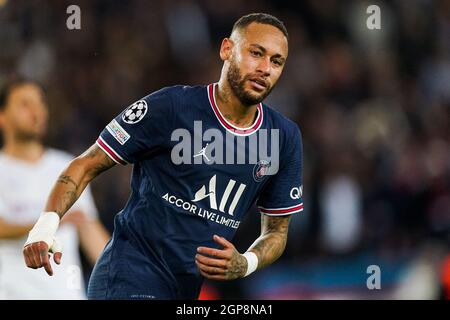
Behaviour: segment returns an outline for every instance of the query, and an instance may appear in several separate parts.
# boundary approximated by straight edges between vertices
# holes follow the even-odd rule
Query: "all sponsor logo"
[[[216,174],[210,180],[208,186],[204,185],[196,192],[194,197],[193,202],[197,202],[209,197],[210,204],[210,208],[215,210],[220,209],[218,210],[225,213],[225,208],[227,204],[231,194],[236,184],[236,180],[230,179],[224,193],[221,197],[219,207],[217,206],[216,185]],[[247,185],[241,183],[234,194],[229,207],[228,208],[228,214],[234,215],[234,211]]]
[[[247,185],[240,183],[236,189],[236,180],[230,179],[224,192],[221,197],[217,197],[216,188],[216,174],[209,181],[207,185],[203,185],[195,194],[193,200],[185,200],[174,195],[167,193],[162,196],[165,201],[183,210],[189,214],[195,215],[207,220],[235,229],[237,229],[241,221],[235,219],[234,216],[235,210]],[[203,208],[199,203],[204,199],[209,199],[209,208],[207,209]],[[228,213],[228,215],[224,215],[220,213]]]

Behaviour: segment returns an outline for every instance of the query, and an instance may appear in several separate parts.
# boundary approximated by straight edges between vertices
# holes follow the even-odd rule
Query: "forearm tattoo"
[[[280,257],[284,250],[286,245],[290,216],[275,217],[271,216],[263,215],[261,222],[263,231],[261,236],[257,239],[251,249],[258,257],[259,261],[258,268],[264,267],[273,262]]]
[[[94,145],[90,148],[89,148],[83,156],[87,158],[93,159],[94,158],[98,158],[98,160],[96,164],[91,171],[93,176],[96,176],[102,172],[107,170],[115,165],[115,162],[111,159],[102,151],[95,145]]]
[[[76,191],[68,190],[70,191],[66,191],[63,196],[62,199],[61,207],[57,211],[57,213],[61,216],[70,209],[70,207],[74,204],[78,197]]]
[[[55,211],[61,216],[73,205],[89,181],[99,174],[115,165],[115,162],[113,161],[95,145],[94,145],[79,157],[85,159],[90,163],[90,170],[83,169],[82,177],[76,177],[74,172],[78,170],[76,166],[72,169],[68,169],[58,177],[57,183],[66,185],[62,192],[61,201],[57,203]],[[72,172],[75,176],[70,176]]]
[[[77,193],[79,185],[69,176],[63,174],[58,178],[57,183],[61,183],[67,185],[70,189],[66,190],[63,195],[61,203],[58,206],[55,211],[57,212],[60,217],[62,217],[65,212],[71,207],[76,200],[77,198]]]
[[[227,277],[230,279],[234,279],[239,278],[244,276],[247,270],[247,261],[244,256],[240,254],[236,251],[233,255],[233,258],[229,261],[231,261],[230,269],[229,267]]]
[[[71,183],[77,190],[78,186],[78,185],[70,176],[66,175],[60,175],[60,176],[57,181],[59,183],[67,184]]]

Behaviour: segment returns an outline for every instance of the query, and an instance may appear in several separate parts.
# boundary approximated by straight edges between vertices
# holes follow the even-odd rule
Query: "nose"
[[[40,102],[36,102],[38,103],[33,103],[30,107],[30,112],[35,120],[41,121],[45,121],[47,117],[48,113],[48,112],[47,108],[45,104]]]
[[[257,71],[263,73],[263,75],[267,77],[268,76],[270,75],[271,67],[270,57],[265,57],[267,58],[260,59],[260,63],[259,63]]]

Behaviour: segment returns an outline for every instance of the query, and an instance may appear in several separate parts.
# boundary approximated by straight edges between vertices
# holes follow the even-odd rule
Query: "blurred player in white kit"
[[[65,152],[45,147],[41,142],[47,127],[48,113],[43,90],[38,84],[25,80],[15,80],[4,86],[0,92],[0,129],[3,139],[3,144],[0,150],[0,300],[9,299],[86,299],[85,289],[79,251],[79,244],[89,261],[94,264],[109,238],[108,233],[98,219],[96,207],[89,189],[84,192],[67,216],[61,221],[62,225],[55,236],[65,245],[62,249],[64,258],[57,254],[53,255],[56,260],[60,260],[60,264],[53,267],[53,276],[49,277],[44,269],[31,270],[23,262],[23,243],[45,205],[46,198],[59,174],[67,165],[73,157]]]

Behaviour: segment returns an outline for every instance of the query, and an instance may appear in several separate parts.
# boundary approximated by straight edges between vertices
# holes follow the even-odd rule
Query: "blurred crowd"
[[[77,155],[91,145],[108,122],[132,102],[161,87],[179,84],[208,84],[218,80],[221,67],[218,51],[222,38],[228,36],[235,20],[248,12],[268,12],[283,20],[289,32],[289,58],[282,77],[266,102],[299,124],[303,136],[304,152],[304,211],[292,219],[287,249],[278,263],[281,271],[312,263],[335,262],[365,254],[387,260],[400,257],[414,258],[418,254],[430,255],[425,261],[440,261],[449,254],[450,232],[450,0],[346,1],[329,0],[281,1],[242,0],[210,1],[159,0],[81,1],[0,0],[0,83],[15,75],[23,75],[40,81],[47,90],[51,118],[47,144]],[[114,215],[123,207],[128,197],[130,167],[116,167],[93,182],[93,191],[102,221],[111,230]],[[259,216],[255,209],[239,229],[235,242],[239,249],[245,250],[259,234]],[[211,295],[221,297],[259,297],[243,287],[245,282],[230,283],[208,283]],[[81,8],[81,30],[68,30],[66,7],[74,2]],[[381,7],[381,30],[368,30],[366,9],[372,3]],[[437,277],[441,275],[440,263],[432,264]]]

